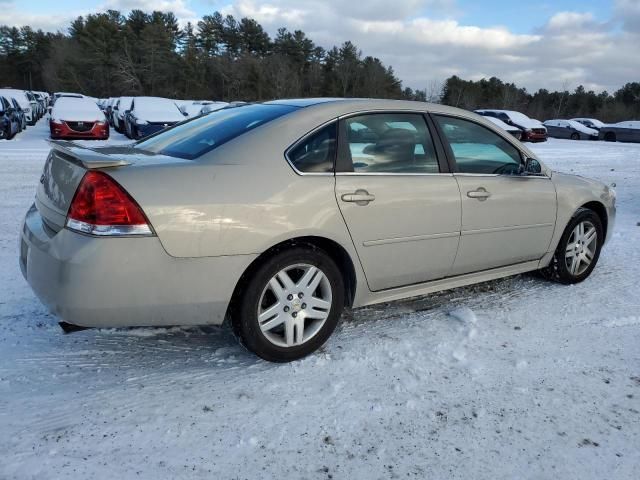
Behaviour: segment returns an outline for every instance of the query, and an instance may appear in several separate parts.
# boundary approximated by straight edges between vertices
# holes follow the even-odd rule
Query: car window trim
[[[332,172],[303,172],[297,169],[293,162],[289,157],[289,153],[294,149],[324,128],[329,126],[333,123],[337,123],[339,118],[335,117],[314,128],[303,135],[286,149],[284,153],[284,156],[287,162],[297,175],[304,176],[334,176],[336,171],[337,153],[339,149],[338,145],[339,143],[339,123],[336,127],[337,134],[336,137],[336,148],[334,148],[333,165]]]
[[[437,131],[444,148],[452,173],[457,176],[492,177],[513,177],[519,175],[496,174],[474,173],[459,172],[457,164],[455,160],[455,156],[447,138],[434,117],[432,121]],[[502,138],[519,152],[522,164],[529,157],[528,153],[512,142],[508,137],[513,137],[506,131],[503,133],[492,129],[470,118],[463,115],[458,115],[451,113],[439,113],[435,112],[428,115],[453,118],[464,120],[473,123],[494,133]],[[548,175],[542,173],[538,174],[521,175],[521,177],[532,178],[540,178],[551,179]]]
[[[446,159],[445,152],[439,142],[435,132],[433,122],[429,117],[427,111],[421,110],[402,110],[372,109],[352,112],[338,116],[338,148],[336,149],[335,176],[352,176],[356,175],[369,176],[381,176],[385,175],[394,176],[429,176],[440,175],[451,176],[452,173]],[[421,116],[425,124],[433,144],[439,171],[438,173],[396,172],[357,172],[353,171],[352,160],[349,162],[350,153],[345,125],[345,120],[349,118],[374,114],[409,114]],[[343,154],[345,152],[349,152],[349,155]]]

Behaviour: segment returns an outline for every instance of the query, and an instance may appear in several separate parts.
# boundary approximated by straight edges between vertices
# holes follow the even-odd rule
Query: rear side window
[[[136,144],[135,148],[151,152],[187,159],[194,159],[247,132],[297,109],[298,107],[283,105],[252,104],[233,108],[222,109],[177,125],[141,141]]]
[[[522,160],[519,151],[512,145],[500,136],[487,128],[473,122],[457,118],[442,116],[434,116],[444,134],[450,146],[456,161],[458,171],[462,173],[487,174],[516,174],[520,172]]]
[[[311,135],[293,148],[287,153],[287,157],[296,170],[305,173],[326,173],[333,172],[336,149],[337,137],[337,123],[334,122]]]
[[[352,171],[356,173],[394,173],[398,174],[415,173],[439,173],[439,167],[432,139],[423,116],[419,114],[393,113],[378,113],[358,116],[349,118],[344,121],[348,150],[340,153],[341,157],[351,157],[345,158],[344,165],[352,165]]]

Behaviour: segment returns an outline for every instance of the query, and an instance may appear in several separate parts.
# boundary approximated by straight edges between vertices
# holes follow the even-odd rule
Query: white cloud
[[[625,30],[635,33],[640,33],[640,1],[636,0],[615,0],[615,11],[616,17],[622,21]]]
[[[539,88],[557,89],[567,85],[572,89],[581,83],[588,88],[614,90],[626,82],[637,79],[640,63],[637,47],[640,43],[640,0],[615,0],[613,18],[599,19],[588,11],[588,3],[583,11],[560,11],[552,15],[546,23],[530,34],[516,33],[504,26],[484,27],[461,23],[456,0],[364,0],[357,2],[342,0],[228,0],[228,4],[220,10],[226,15],[256,18],[272,36],[282,25],[290,30],[300,29],[325,49],[351,39],[366,55],[377,56],[387,65],[391,65],[405,84],[414,88],[423,88],[434,80],[442,80],[454,74],[475,79],[485,76],[496,76],[506,81],[515,82],[532,90]],[[94,11],[113,8],[125,11],[132,9],[174,11],[182,26],[189,20],[195,23],[198,19],[189,0],[102,0],[102,6]],[[50,31],[66,27],[72,19],[89,11],[74,11],[72,15],[26,15],[15,3],[7,5],[0,13],[0,23],[15,25],[27,24]]]
[[[582,83],[588,88],[615,90],[624,83],[635,79],[640,68],[640,58],[635,51],[640,41],[640,37],[628,28],[631,22],[627,19],[625,25],[626,31],[620,31],[621,18],[599,22],[589,11],[558,12],[532,34],[517,34],[502,25],[488,28],[462,24],[457,18],[456,2],[424,2],[409,0],[358,2],[302,0],[240,0],[226,7],[226,12],[238,16],[251,16],[258,19],[272,35],[278,27],[285,26],[290,29],[303,29],[314,41],[327,48],[351,39],[366,55],[377,56],[393,68],[405,84],[415,88],[423,88],[433,80],[443,80],[452,74],[475,79],[485,76],[496,76],[506,81],[515,82],[532,90],[543,88],[555,89],[568,85],[571,89]],[[616,10],[629,16],[637,11],[640,26],[640,0],[618,0]]]

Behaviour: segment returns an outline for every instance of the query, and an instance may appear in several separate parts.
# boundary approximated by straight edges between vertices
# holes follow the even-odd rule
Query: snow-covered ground
[[[532,147],[553,168],[617,183],[618,217],[615,232],[592,277],[578,286],[562,286],[526,275],[349,313],[322,352],[286,366],[267,363],[242,350],[223,328],[94,330],[65,335],[33,295],[18,270],[17,238],[22,217],[31,203],[46,153],[46,127],[43,121],[14,140],[0,143],[0,478],[5,479],[193,479],[375,479],[398,478],[443,479],[638,479],[640,462],[640,145],[553,140]],[[125,140],[116,133],[110,142]]]

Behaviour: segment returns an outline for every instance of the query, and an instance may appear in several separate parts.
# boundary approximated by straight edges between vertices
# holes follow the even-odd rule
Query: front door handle
[[[375,196],[366,191],[367,190],[359,189],[352,193],[342,194],[341,199],[345,202],[351,202],[356,204],[362,206],[368,205],[368,203],[375,200]]]
[[[479,200],[480,201],[484,201],[491,196],[491,193],[486,190],[485,188],[481,187],[480,186],[477,190],[469,191],[467,192],[467,196],[470,198],[474,198]]]

